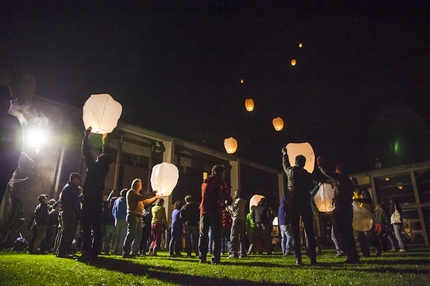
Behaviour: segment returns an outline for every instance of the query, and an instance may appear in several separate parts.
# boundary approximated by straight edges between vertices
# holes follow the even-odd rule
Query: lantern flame
[[[224,146],[228,154],[232,154],[236,152],[238,144],[236,139],[232,137],[228,138],[227,137],[224,141]]]
[[[245,107],[248,112],[249,112],[253,111],[254,107],[254,103],[253,99],[246,99],[245,102]]]
[[[282,118],[278,117],[272,120],[273,127],[274,127],[276,131],[281,131],[283,129],[284,125],[284,120],[283,122]]]

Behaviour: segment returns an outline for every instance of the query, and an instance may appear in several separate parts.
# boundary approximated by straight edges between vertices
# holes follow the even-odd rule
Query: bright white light
[[[46,131],[46,129],[40,128],[33,128],[26,131],[26,145],[30,147],[30,149],[36,151],[37,154],[46,142],[48,135]]]

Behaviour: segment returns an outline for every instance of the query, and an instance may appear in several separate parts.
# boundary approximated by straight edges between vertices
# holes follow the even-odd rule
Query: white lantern
[[[232,137],[228,138],[227,137],[224,141],[224,146],[228,154],[232,154],[236,152],[238,144],[236,139]]]
[[[291,66],[295,66],[297,61],[295,60],[297,59],[292,59],[291,62]]]
[[[276,131],[281,131],[283,129],[284,125],[284,120],[283,122],[282,118],[278,117],[272,120],[272,123]]]
[[[321,184],[318,191],[314,197],[314,201],[317,207],[320,212],[331,212],[334,208],[333,206],[334,190],[331,185],[327,183],[322,183],[324,184]]]
[[[151,181],[151,185],[153,190],[157,190],[159,192],[156,194],[163,196],[168,196],[171,194],[177,183],[179,178],[179,173],[178,168],[173,164],[165,162],[156,165],[152,168]]]
[[[309,173],[312,173],[314,169],[315,163],[315,155],[312,146],[307,142],[303,142],[305,143],[290,143],[286,146],[287,150],[287,153],[289,157],[290,164],[293,166],[295,165],[295,160],[296,156],[301,155],[305,156],[306,160],[306,163],[304,167]]]
[[[86,101],[83,107],[83,121],[86,129],[91,126],[92,128],[92,132],[100,134],[109,133],[113,131],[117,124],[122,112],[122,108],[121,104],[116,101],[108,94],[94,94]]]
[[[261,199],[266,197],[257,194],[253,195],[250,201],[249,205],[250,211],[252,206],[257,206]]]
[[[246,99],[245,102],[245,107],[248,112],[249,112],[253,111],[254,107],[254,103],[253,99]]]
[[[352,204],[353,212],[353,220],[352,224],[353,228],[354,229],[361,232],[369,231],[373,226],[373,214],[368,210],[364,208],[359,206],[357,202],[353,202]]]
[[[278,226],[278,217],[275,217],[272,222],[273,227],[274,226]]]

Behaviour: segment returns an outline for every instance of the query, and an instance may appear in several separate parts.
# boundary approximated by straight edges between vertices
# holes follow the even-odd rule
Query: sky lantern
[[[330,212],[334,209],[332,200],[334,197],[334,190],[331,185],[332,184],[325,183],[321,184],[318,191],[314,197],[314,201],[317,207],[320,212]]]
[[[150,180],[152,189],[158,191],[158,195],[164,196],[168,196],[171,194],[177,183],[179,178],[179,173],[178,168],[173,164],[165,162],[155,165],[152,169],[151,179]]]
[[[352,204],[353,212],[353,220],[352,225],[355,230],[363,232],[368,231],[373,228],[373,214],[367,209],[359,206],[357,202],[353,202]]]
[[[240,79],[240,83],[243,84],[244,83],[244,79]]]
[[[112,132],[117,125],[117,124],[122,112],[122,108],[121,104],[116,101],[108,94],[93,94],[85,103],[83,107],[83,121],[86,129],[91,126],[93,133],[101,134],[108,133]]]
[[[253,111],[254,107],[254,103],[253,99],[249,98],[251,99],[246,99],[245,102],[245,107],[248,112],[249,112]]]
[[[224,146],[228,154],[232,154],[236,152],[238,145],[237,140],[235,138],[231,137],[229,138],[225,138],[224,142]]]
[[[266,197],[263,196],[258,194],[256,194],[251,197],[249,205],[249,207],[250,211],[252,206],[257,206],[261,199]]]
[[[291,66],[295,66],[296,64],[296,59],[292,59],[291,62]]]
[[[282,118],[278,117],[276,119],[275,117],[272,121],[273,126],[276,131],[281,131],[283,129],[284,125],[284,120],[283,122]]]
[[[300,42],[298,45],[299,48],[302,48],[303,44]]]
[[[315,163],[315,155],[312,147],[308,142],[305,142],[301,143],[290,143],[286,146],[290,164],[293,166],[295,165],[295,160],[296,156],[301,155],[305,156],[306,160],[306,163],[304,167],[309,173],[312,173],[314,169]]]

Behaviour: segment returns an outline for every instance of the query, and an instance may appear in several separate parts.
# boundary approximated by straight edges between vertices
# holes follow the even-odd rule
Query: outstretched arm
[[[292,167],[291,166],[289,161],[289,157],[288,156],[286,147],[283,147],[281,150],[283,155],[282,158],[282,162],[283,168],[285,173],[287,173],[288,168]]]

